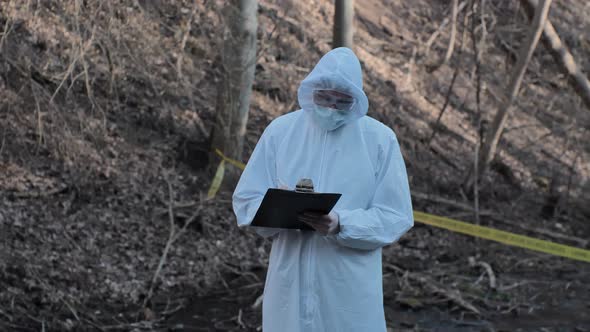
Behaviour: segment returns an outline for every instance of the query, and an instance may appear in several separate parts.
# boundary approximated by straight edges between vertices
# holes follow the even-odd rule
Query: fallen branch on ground
[[[406,278],[410,280],[417,281],[426,286],[428,290],[433,293],[441,295],[465,309],[480,315],[481,313],[475,306],[466,300],[462,297],[460,291],[455,289],[448,289],[439,283],[431,279],[427,276],[423,274],[415,272],[410,272],[402,269],[392,264],[385,263],[383,266],[397,272],[403,273]]]
[[[438,196],[428,194],[415,191],[411,191],[411,195],[415,198],[434,202],[448,205],[453,207],[462,209],[467,211],[474,212],[474,207],[468,204],[463,203],[449,199]],[[483,215],[491,215],[495,212],[488,210],[479,211],[480,216]]]
[[[59,194],[65,191],[69,188],[66,184],[48,191],[28,192],[17,192],[13,193],[14,197],[21,198],[37,198],[46,197],[54,195]]]
[[[493,270],[490,265],[486,262],[480,261],[476,261],[474,257],[469,257],[469,265],[473,267],[478,266],[483,267],[486,272],[488,276],[490,288],[492,289],[496,289],[497,287],[495,274],[494,274]]]

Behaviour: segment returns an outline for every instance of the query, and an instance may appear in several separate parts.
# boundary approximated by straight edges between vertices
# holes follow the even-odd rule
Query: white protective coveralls
[[[317,192],[330,192],[343,194],[333,210],[339,215],[340,229],[339,234],[324,236],[314,231],[285,230],[253,227],[261,236],[272,236],[273,240],[263,299],[263,331],[270,332],[334,331],[369,332],[386,331],[383,305],[381,248],[396,241],[413,226],[413,214],[406,170],[395,134],[390,128],[367,116],[368,100],[362,89],[362,74],[359,60],[349,48],[337,48],[326,54],[302,83],[298,91],[298,99],[302,109],[279,117],[270,123],[259,140],[233,195],[233,206],[239,226],[248,226],[252,221],[267,189],[286,185],[293,189],[300,178],[311,178]],[[345,121],[334,129],[327,130],[319,126],[314,114],[313,89],[335,89],[353,96],[355,102]]]

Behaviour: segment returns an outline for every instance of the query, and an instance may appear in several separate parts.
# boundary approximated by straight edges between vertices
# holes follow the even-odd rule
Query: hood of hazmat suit
[[[360,63],[354,53],[348,48],[341,47],[333,50],[325,55],[319,62],[308,76],[302,81],[298,90],[298,101],[303,110],[311,114],[317,125],[327,130],[332,130],[349,123],[357,120],[365,115],[368,110],[368,99],[363,91],[362,74]],[[326,109],[314,103],[313,93],[318,90],[332,90],[352,97],[354,101],[350,109],[343,111]]]
[[[298,91],[298,99],[302,109],[276,118],[267,127],[258,142],[233,194],[233,207],[239,227],[249,227],[268,188],[288,187],[294,189],[297,182],[303,178],[312,179],[316,192],[331,192],[343,194],[333,210],[339,215],[340,230],[337,234],[324,236],[314,231],[307,231],[251,227],[261,235],[273,239],[263,299],[263,330],[268,332],[333,331],[386,331],[383,305],[381,248],[395,242],[413,226],[412,207],[406,169],[396,136],[391,129],[366,115],[368,107],[367,97],[362,89],[362,74],[359,60],[349,48],[337,48],[326,54],[301,84]],[[324,119],[316,111],[313,89],[334,90],[352,97],[355,102],[338,116]]]

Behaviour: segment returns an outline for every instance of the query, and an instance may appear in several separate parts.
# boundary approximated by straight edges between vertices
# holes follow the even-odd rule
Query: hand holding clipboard
[[[311,182],[299,181],[296,191],[272,188],[268,189],[253,220],[252,225],[257,226],[275,228],[312,230],[312,228],[298,220],[298,215],[305,212],[315,212],[328,215],[341,196],[341,194],[335,193],[319,193],[313,192],[313,185]]]

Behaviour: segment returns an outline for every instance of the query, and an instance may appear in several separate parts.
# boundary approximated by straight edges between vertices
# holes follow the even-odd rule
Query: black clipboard
[[[300,229],[311,230],[312,228],[297,220],[297,215],[305,211],[313,211],[328,214],[336,204],[342,194],[334,193],[308,193],[272,188],[267,191],[253,220],[251,225],[263,227],[291,229]]]

